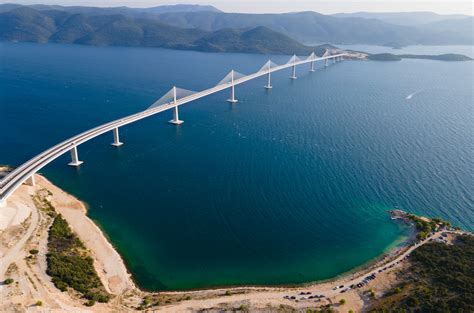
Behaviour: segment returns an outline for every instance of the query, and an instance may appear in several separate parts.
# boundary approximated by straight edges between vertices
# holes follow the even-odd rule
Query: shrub
[[[90,300],[86,305],[92,305],[96,302],[108,302],[110,297],[101,283],[93,265],[93,259],[85,253],[85,248],[83,244],[79,239],[72,231],[66,221],[59,213],[54,219],[49,231],[48,243],[47,266],[47,274],[51,276],[53,284],[61,291],[65,291],[70,287],[79,292],[87,299]]]
[[[29,252],[30,254],[35,255],[39,253],[40,252],[36,249],[31,249]]]
[[[15,281],[11,278],[8,278],[4,280],[4,284],[7,285],[11,284]]]
[[[43,304],[44,303],[40,300],[39,300],[34,304],[37,306],[42,306]]]
[[[344,299],[340,299],[339,302],[340,305],[344,305],[346,302],[346,300]]]

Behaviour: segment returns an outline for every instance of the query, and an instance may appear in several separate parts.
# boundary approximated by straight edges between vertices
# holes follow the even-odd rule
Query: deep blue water
[[[225,102],[227,91],[180,107],[180,118],[186,122],[179,127],[167,124],[171,111],[120,129],[123,147],[117,149],[110,146],[112,133],[79,146],[79,156],[85,163],[78,169],[66,166],[70,156],[62,157],[41,171],[55,183],[88,203],[90,216],[100,224],[124,258],[139,284],[148,289],[176,289],[245,284],[288,284],[330,278],[362,264],[381,254],[403,234],[403,229],[389,219],[386,210],[397,207],[420,214],[441,217],[467,229],[474,230],[473,168],[473,63],[404,60],[400,62],[343,62],[310,74],[307,66],[299,67],[297,81],[288,80],[289,70],[273,75],[273,91],[263,90],[264,78],[236,87],[238,103],[232,106]],[[80,46],[0,43],[0,164],[17,165],[59,141],[101,123],[145,109],[173,86],[195,90],[205,89],[215,84],[232,68],[247,74],[258,69],[270,56],[241,54],[218,54],[139,48],[104,48]],[[276,63],[286,62],[287,56],[272,56]]]

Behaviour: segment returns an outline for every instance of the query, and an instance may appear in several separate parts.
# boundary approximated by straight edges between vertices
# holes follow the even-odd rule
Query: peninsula
[[[382,53],[378,54],[368,54],[367,58],[370,60],[379,61],[399,61],[403,59],[425,59],[429,60],[448,61],[472,61],[472,58],[461,54],[452,54],[428,55],[403,54],[398,55],[389,53]]]

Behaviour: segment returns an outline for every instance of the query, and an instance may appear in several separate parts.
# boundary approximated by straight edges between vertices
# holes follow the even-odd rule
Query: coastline
[[[415,238],[416,234],[412,228],[409,233],[402,235],[382,252],[383,253],[349,270],[327,279],[296,283],[269,285],[255,285],[251,284],[239,285],[225,285],[212,287],[194,288],[179,290],[166,290],[162,291],[148,290],[141,288],[135,280],[125,261],[112,243],[107,235],[98,224],[87,215],[87,205],[82,201],[73,195],[64,191],[55,185],[45,177],[37,174],[36,177],[44,181],[45,185],[44,187],[53,192],[52,203],[58,212],[62,214],[72,228],[84,242],[94,255],[94,258],[97,263],[97,271],[106,289],[113,294],[121,294],[127,291],[135,289],[141,292],[148,293],[159,293],[185,294],[194,292],[211,291],[220,291],[229,289],[238,290],[259,290],[264,289],[268,290],[293,289],[303,288],[333,282],[338,280],[356,276],[362,272],[370,271],[370,269],[387,260],[406,250],[408,246]],[[118,284],[110,274],[114,272],[120,277],[123,282]],[[71,202],[63,202],[62,199],[71,198]],[[105,259],[103,254],[109,256],[114,260]],[[103,247],[106,247],[106,253],[101,253]],[[113,267],[116,262],[117,268]],[[60,199],[56,199],[59,195]]]
[[[122,258],[104,233],[96,223],[87,216],[87,209],[84,203],[72,195],[67,193],[52,183],[42,175],[36,175],[39,185],[44,184],[44,188],[54,193],[50,201],[56,209],[67,221],[73,230],[85,244],[88,249],[93,253],[96,269],[107,291],[113,294],[121,294],[136,287],[127,268]]]
[[[124,311],[157,307],[161,310],[170,312],[191,311],[219,307],[224,303],[233,307],[241,305],[250,305],[254,308],[264,308],[269,305],[274,306],[289,306],[299,309],[303,309],[316,304],[304,301],[294,301],[286,297],[290,294],[300,295],[303,293],[324,294],[324,299],[317,300],[319,306],[326,305],[332,305],[343,299],[354,311],[360,311],[364,307],[366,300],[360,291],[354,288],[345,292],[334,287],[343,285],[347,286],[352,285],[360,281],[366,276],[392,263],[397,265],[394,269],[383,273],[378,272],[381,277],[377,283],[367,283],[366,289],[375,285],[377,289],[389,288],[396,279],[396,269],[405,266],[402,262],[410,251],[417,247],[413,244],[416,233],[413,226],[407,234],[381,255],[358,267],[330,279],[291,285],[267,286],[225,286],[210,288],[180,291],[168,291],[156,292],[142,290],[135,282],[124,261],[102,230],[93,220],[88,217],[86,205],[78,199],[53,184],[43,176],[36,174],[36,186],[22,185],[10,201],[16,203],[18,194],[25,198],[29,198],[36,193],[42,190],[47,190],[50,195],[49,200],[57,212],[61,214],[92,254],[94,266],[102,283],[108,292],[113,295],[113,300],[106,304],[97,304],[89,310],[98,312],[119,310]],[[42,276],[46,281],[39,280],[38,284],[49,285],[49,293],[42,298],[55,298],[51,295],[61,295],[63,301],[74,305],[74,309],[69,309],[65,311],[76,311],[80,308],[84,309],[83,302],[76,297],[63,293],[51,286],[50,278],[45,273],[45,265],[40,263],[40,268],[36,271],[43,271]],[[45,250],[48,226],[38,230],[43,247],[38,247],[40,251]],[[5,279],[2,272],[0,278]],[[43,251],[39,255],[47,253]],[[2,293],[0,288],[0,299]]]

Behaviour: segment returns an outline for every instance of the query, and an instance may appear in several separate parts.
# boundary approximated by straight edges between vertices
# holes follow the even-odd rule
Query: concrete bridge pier
[[[314,72],[315,71],[314,66],[314,61],[312,61],[311,64],[310,72]]]
[[[234,76],[234,70],[232,70],[231,73],[231,93],[230,97],[227,101],[227,102],[232,103],[237,103],[238,101],[239,100],[235,99],[235,93]]]
[[[291,75],[290,79],[297,79],[296,72],[296,65],[293,65],[292,70],[292,77]]]
[[[35,177],[33,173],[25,182],[25,184],[32,186],[35,186],[36,182],[35,181]]]
[[[271,80],[271,73],[269,70],[268,74],[267,85],[264,86],[264,88],[268,89],[272,89]]]
[[[179,115],[177,101],[176,88],[174,85],[173,90],[173,98],[174,104],[173,115],[173,119],[168,122],[172,124],[179,125],[183,123],[183,121],[181,120],[179,120]]]
[[[70,163],[68,163],[68,165],[77,167],[83,163],[83,161],[80,161],[78,157],[77,146],[74,146],[70,151],[71,155],[71,159],[72,159]]]
[[[328,59],[325,59],[325,67],[328,67]]]
[[[179,125],[181,124],[185,121],[179,120],[179,117],[178,106],[175,106],[173,112],[173,119],[168,122],[172,124]]]
[[[113,129],[113,136],[114,140],[113,143],[110,144],[113,146],[118,147],[124,144],[121,142],[120,141],[118,127]]]

